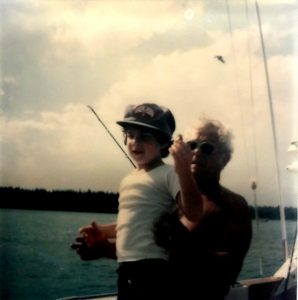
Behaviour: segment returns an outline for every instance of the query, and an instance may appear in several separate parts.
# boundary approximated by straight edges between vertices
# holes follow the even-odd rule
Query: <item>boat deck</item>
[[[238,285],[233,287],[230,292],[225,298],[225,300],[268,300],[272,299],[273,294],[281,282],[285,278],[281,277],[275,277],[274,276],[270,277],[260,278],[244,280],[240,281]],[[58,300],[117,300],[117,294],[113,294],[90,295],[88,296],[76,296],[57,299]]]

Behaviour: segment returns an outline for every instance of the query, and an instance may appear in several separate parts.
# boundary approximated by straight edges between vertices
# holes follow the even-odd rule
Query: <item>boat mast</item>
[[[278,152],[278,148],[276,136],[275,120],[273,110],[271,90],[268,70],[266,53],[265,48],[262,30],[262,26],[260,16],[259,9],[257,1],[255,1],[256,10],[258,19],[258,24],[261,41],[264,65],[266,78],[268,98],[269,100],[269,106],[270,110],[271,122],[273,134],[274,149],[276,169],[277,173],[277,185],[279,196],[280,215],[281,221],[281,227],[282,243],[284,254],[284,259],[286,260],[288,256],[288,251],[287,238],[286,229],[285,214],[284,205],[282,199],[280,183],[280,170],[279,161],[277,156]]]

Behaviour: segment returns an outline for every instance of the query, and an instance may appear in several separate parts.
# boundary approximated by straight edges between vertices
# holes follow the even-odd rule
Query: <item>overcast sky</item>
[[[88,190],[117,192],[120,181],[133,167],[104,128],[86,106],[92,106],[118,141],[122,143],[121,128],[114,122],[121,120],[126,105],[147,102],[153,102],[169,107],[176,117],[177,127],[175,134],[184,133],[202,116],[220,120],[233,130],[235,151],[232,160],[222,174],[222,183],[231,189],[245,196],[250,205],[254,204],[254,195],[251,189],[251,180],[257,180],[256,196],[259,204],[278,206],[281,198],[287,206],[297,206],[297,173],[287,171],[286,167],[294,161],[294,155],[287,152],[290,142],[297,139],[297,6],[295,0],[259,0],[259,4],[272,96],[273,118],[271,118],[259,29],[254,0],[207,0],[195,1],[163,0],[139,1],[119,0],[1,0],[1,69],[0,73],[1,123],[1,186],[31,188]],[[277,164],[275,159],[272,120],[277,134]],[[214,58],[221,54],[225,60],[225,64]],[[280,176],[281,196],[277,187]],[[169,157],[166,162],[172,163]]]

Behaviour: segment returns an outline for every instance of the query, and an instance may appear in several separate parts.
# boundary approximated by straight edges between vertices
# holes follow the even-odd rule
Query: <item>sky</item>
[[[224,170],[221,179],[223,185],[243,195],[250,204],[277,206],[281,203],[286,206],[297,206],[297,152],[287,152],[291,142],[297,139],[297,2],[289,0],[258,0],[266,57],[264,61],[255,0],[203,0],[199,1],[159,0],[108,0],[0,0],[1,10],[0,109],[1,135],[0,186],[12,186],[32,189],[98,191],[117,192],[120,181],[133,167],[106,130],[87,106],[92,106],[118,143],[123,144],[121,129],[115,122],[122,119],[126,105],[152,102],[170,108],[176,119],[176,130],[174,135],[187,133],[201,116],[219,120],[233,131],[234,150],[232,160]],[[268,96],[268,92],[264,62],[267,66],[271,100]],[[223,56],[225,64],[216,59],[216,54]],[[257,187],[254,192],[251,187],[252,181],[256,181]],[[165,162],[173,163],[170,156]]]

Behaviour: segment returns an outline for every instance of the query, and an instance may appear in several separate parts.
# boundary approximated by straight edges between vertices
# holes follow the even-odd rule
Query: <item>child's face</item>
[[[127,147],[130,155],[138,165],[138,167],[145,167],[149,164],[154,160],[161,158],[161,154],[160,153],[161,149],[161,145],[158,143],[156,138],[150,131],[146,131],[146,129],[139,129],[129,128],[131,129],[126,129],[124,133],[125,135]]]

